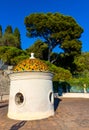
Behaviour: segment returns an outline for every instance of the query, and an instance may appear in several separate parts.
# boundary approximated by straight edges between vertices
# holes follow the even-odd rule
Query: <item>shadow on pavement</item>
[[[22,121],[19,123],[17,123],[10,128],[10,130],[19,130],[22,126],[23,128],[24,124],[28,121]]]
[[[54,111],[56,111],[59,104],[62,100],[56,97],[55,99],[54,97]]]
[[[2,104],[1,103],[0,108],[7,107],[9,105],[7,104]]]

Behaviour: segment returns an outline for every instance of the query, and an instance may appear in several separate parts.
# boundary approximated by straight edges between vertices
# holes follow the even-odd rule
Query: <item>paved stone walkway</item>
[[[9,119],[7,116],[8,107],[8,103],[6,102],[0,103],[0,130],[89,130],[89,99],[67,98],[61,98],[61,100],[59,99],[55,99],[55,115],[46,119],[39,120],[33,121],[21,121]]]

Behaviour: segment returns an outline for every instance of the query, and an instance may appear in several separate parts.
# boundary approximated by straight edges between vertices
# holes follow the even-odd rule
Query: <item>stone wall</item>
[[[0,70],[0,95],[5,95],[9,94],[10,80],[8,74],[4,73],[4,71]]]

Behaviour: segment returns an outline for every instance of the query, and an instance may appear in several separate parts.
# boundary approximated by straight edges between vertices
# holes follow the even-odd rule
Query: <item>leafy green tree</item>
[[[9,34],[7,33],[5,34],[4,34],[3,38],[4,42],[4,46],[8,46],[17,47],[18,49],[19,42],[17,36],[16,38],[13,34]]]
[[[4,42],[3,43],[2,34],[2,26],[0,24],[0,46],[2,46]]]
[[[2,35],[2,29],[1,27],[0,30],[1,33],[0,33],[2,36],[0,38],[0,45],[3,46],[11,46],[16,47],[20,49],[21,49],[21,44],[20,33],[18,29],[19,28],[15,28],[14,33],[11,26],[7,26],[5,30],[4,35]]]
[[[60,48],[63,49],[64,53],[69,56],[70,55],[75,55],[76,53],[80,53],[81,51],[82,44],[80,40],[78,39],[80,38],[83,31],[83,30],[78,24],[72,17],[63,15],[59,13],[46,13],[48,14],[40,13],[34,13],[36,14],[31,14],[25,18],[24,22],[26,27],[27,32],[27,36],[32,38],[33,37],[40,37],[44,42],[48,44],[48,58],[49,62],[50,60],[51,53],[56,46],[59,45]]]
[[[53,64],[51,64],[51,63],[47,61],[46,63],[48,66],[50,71],[54,73],[52,74],[54,74],[53,81],[66,81],[72,78],[72,75],[69,70],[63,69],[65,68],[58,67]]]
[[[58,58],[59,60],[59,54],[54,52],[52,53],[51,54],[51,58],[50,56],[51,62],[51,63],[57,65],[55,66],[59,66],[58,62],[59,64],[58,60],[59,62]]]
[[[85,69],[89,71],[89,52],[84,52],[86,53],[82,53],[82,55],[85,59],[85,67],[86,65]]]
[[[0,46],[4,46],[5,40],[3,36],[0,38]]]
[[[40,58],[42,60],[47,60],[48,53],[46,52],[48,52],[48,48],[47,44],[42,42],[41,40],[37,40],[35,43],[26,50],[29,55],[30,55],[32,51],[34,53],[36,58]]]
[[[87,76],[86,74],[84,77],[79,76],[81,77],[74,78],[76,77],[70,79],[69,81],[70,85],[74,88],[71,90],[74,90],[76,92],[80,92],[78,91],[83,92],[84,92],[84,83],[86,85],[86,89],[89,93],[89,71]],[[74,91],[72,91],[72,92],[73,92]]]
[[[13,32],[12,27],[9,25],[8,25],[5,30],[5,33],[12,34]]]
[[[2,59],[4,63],[11,65],[15,65],[22,60],[28,58],[29,57],[26,52],[26,51],[19,49],[15,47],[1,46],[0,49],[0,59]]]
[[[6,52],[7,48],[6,46],[0,46],[0,60],[2,56],[5,52]]]
[[[84,52],[86,53],[83,53],[79,56],[75,57],[74,62],[74,63],[76,66],[76,71],[74,71],[78,74],[81,74],[82,72],[82,74],[89,71],[89,52]]]
[[[18,56],[16,56],[11,59],[10,64],[12,65],[16,65],[21,61],[28,58],[30,57],[26,54],[27,55],[23,54],[25,55],[21,54]]]
[[[18,40],[18,48],[21,48],[21,39],[20,32],[18,28],[15,28],[14,33],[13,33],[14,35],[14,37],[15,35]]]
[[[74,72],[78,74],[84,71],[86,67],[85,62],[85,57],[81,55],[76,57],[75,58],[74,62],[76,66],[76,71]]]
[[[0,24],[0,39],[2,36],[2,26]]]

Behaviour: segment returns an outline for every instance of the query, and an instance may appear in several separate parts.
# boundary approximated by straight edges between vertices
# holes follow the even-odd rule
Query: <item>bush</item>
[[[53,81],[57,81],[55,82],[59,81],[63,80],[61,81],[66,81],[72,78],[72,73],[71,75],[70,71],[60,67],[55,66],[55,65],[48,62],[45,63],[48,65],[50,72],[54,73]]]

